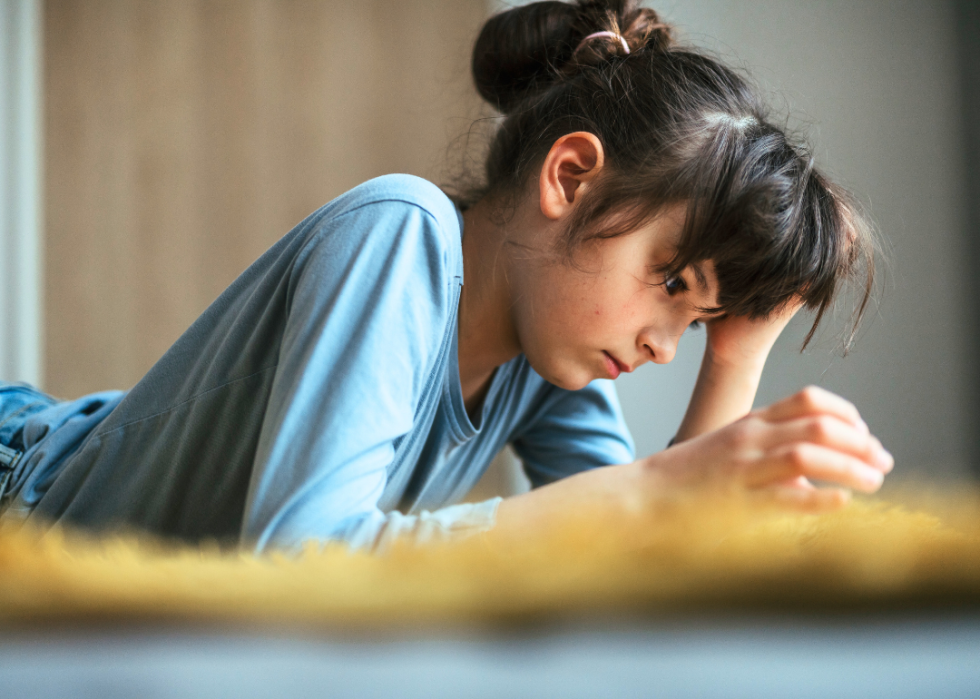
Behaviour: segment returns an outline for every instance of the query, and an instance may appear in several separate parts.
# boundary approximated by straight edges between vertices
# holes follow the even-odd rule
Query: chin
[[[571,391],[579,390],[585,387],[596,377],[578,368],[572,368],[552,367],[546,366],[540,367],[529,359],[529,363],[541,377],[550,383],[560,388]]]

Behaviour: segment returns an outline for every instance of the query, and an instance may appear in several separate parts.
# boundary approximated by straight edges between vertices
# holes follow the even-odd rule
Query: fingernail
[[[863,419],[859,418],[859,419],[856,425],[861,430],[866,433],[870,433],[870,430],[867,424]]]
[[[891,472],[894,466],[894,458],[888,451],[881,447],[876,456],[876,464],[886,473]]]
[[[864,474],[863,480],[869,485],[875,488],[882,486],[884,474],[879,471],[870,470]]]

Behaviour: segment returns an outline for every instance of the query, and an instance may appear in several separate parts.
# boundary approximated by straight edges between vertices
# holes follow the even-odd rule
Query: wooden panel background
[[[62,397],[132,385],[211,301],[259,254],[312,210],[360,181],[389,172],[410,172],[444,182],[458,160],[449,155],[452,138],[466,131],[480,107],[468,75],[469,49],[486,13],[486,0],[167,0],[48,0],[44,13],[46,283],[46,389]]]

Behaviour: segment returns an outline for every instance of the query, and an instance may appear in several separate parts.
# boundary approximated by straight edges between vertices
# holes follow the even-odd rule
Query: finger
[[[838,510],[846,505],[851,499],[850,491],[839,488],[818,488],[804,489],[778,486],[764,490],[765,495],[778,506],[813,514]]]
[[[798,476],[800,477],[793,478],[781,483],[776,484],[777,487],[785,487],[789,488],[811,490],[816,488],[805,476]]]
[[[867,432],[866,427],[860,427],[831,415],[822,414],[816,416],[800,418],[770,424],[767,429],[761,431],[762,447],[768,449],[799,442],[808,442],[850,454],[885,474],[892,470],[894,460],[877,438]]]
[[[824,389],[814,386],[808,386],[793,395],[759,411],[759,415],[768,421],[775,422],[823,414],[831,415],[841,420],[867,429],[856,407],[850,402],[843,398]]]
[[[759,461],[755,468],[745,474],[746,486],[751,487],[764,487],[799,476],[832,483],[869,493],[877,491],[883,482],[883,473],[849,454],[826,447],[804,442],[778,448]]]

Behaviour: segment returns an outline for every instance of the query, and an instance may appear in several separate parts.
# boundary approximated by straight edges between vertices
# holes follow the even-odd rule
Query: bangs
[[[805,340],[806,347],[843,282],[854,278],[863,266],[866,273],[863,297],[855,313],[855,321],[863,314],[873,286],[873,248],[870,235],[848,194],[825,179],[814,167],[811,156],[791,144],[781,132],[757,121],[743,129],[719,129],[704,142],[693,172],[679,173],[675,183],[689,192],[686,220],[676,254],[664,267],[665,274],[676,274],[693,263],[709,260],[714,264],[719,287],[717,306],[698,310],[764,320],[789,303],[800,302],[815,314],[815,320]],[[845,342],[845,349],[853,335],[853,329]]]

